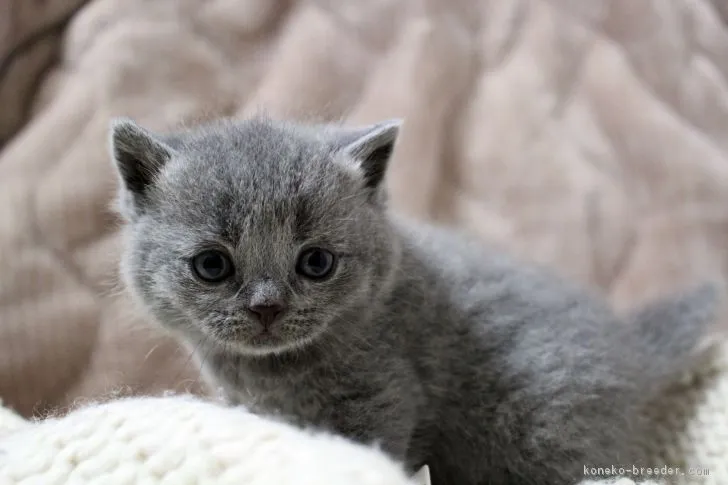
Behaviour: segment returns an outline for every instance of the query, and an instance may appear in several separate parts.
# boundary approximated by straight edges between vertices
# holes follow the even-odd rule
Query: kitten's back
[[[643,349],[644,381],[641,386],[654,389],[666,384],[682,373],[689,370],[693,361],[697,359],[715,343],[720,335],[719,326],[723,301],[724,287],[717,280],[690,287],[680,292],[650,301],[628,315],[625,327],[624,342],[631,342],[630,346],[636,350]]]

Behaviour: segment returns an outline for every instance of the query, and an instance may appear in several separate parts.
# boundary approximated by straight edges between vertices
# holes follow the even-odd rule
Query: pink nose
[[[275,322],[276,319],[285,311],[285,307],[281,304],[277,303],[270,303],[268,304],[256,304],[248,307],[248,310],[266,329]]]

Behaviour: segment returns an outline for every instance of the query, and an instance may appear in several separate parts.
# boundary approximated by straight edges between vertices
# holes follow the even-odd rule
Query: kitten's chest
[[[212,373],[231,403],[245,405],[255,412],[278,415],[308,424],[316,424],[324,421],[331,410],[341,385],[327,372],[320,369],[309,369],[305,371],[289,372],[253,372],[243,367],[220,367]]]

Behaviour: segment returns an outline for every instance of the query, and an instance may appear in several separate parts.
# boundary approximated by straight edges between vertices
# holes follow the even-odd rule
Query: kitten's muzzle
[[[253,318],[257,322],[262,326],[262,330],[266,331],[286,312],[286,306],[281,303],[272,303],[250,305],[247,309],[248,312]]]

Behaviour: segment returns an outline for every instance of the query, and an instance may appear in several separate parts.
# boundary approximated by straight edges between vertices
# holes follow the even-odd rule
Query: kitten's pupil
[[[221,258],[217,255],[211,255],[206,257],[203,261],[203,267],[207,274],[214,277],[218,277],[222,273],[224,269],[224,263]]]
[[[228,277],[232,272],[232,265],[228,257],[220,251],[213,250],[209,250],[201,253],[193,258],[193,269],[197,276],[201,279],[208,282],[218,282]]]
[[[325,257],[321,251],[315,251],[309,256],[308,260],[308,264],[314,271],[321,272],[322,268],[325,268],[326,264]]]
[[[335,259],[334,255],[330,251],[320,248],[312,248],[303,252],[299,258],[297,266],[297,271],[301,274],[312,279],[320,279],[329,275],[332,271],[334,267]]]

